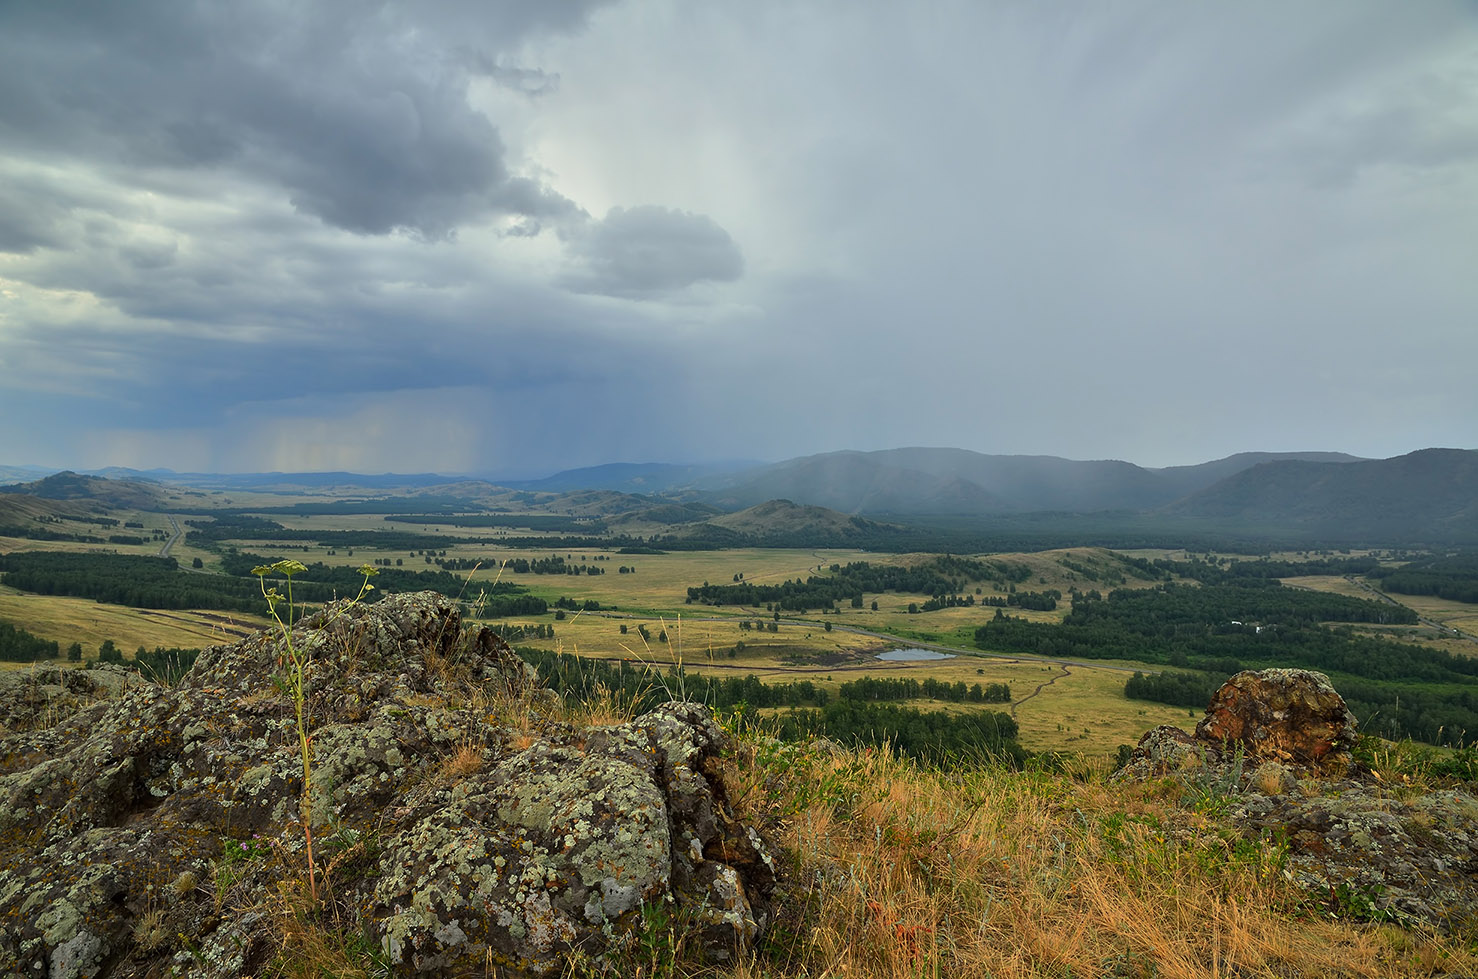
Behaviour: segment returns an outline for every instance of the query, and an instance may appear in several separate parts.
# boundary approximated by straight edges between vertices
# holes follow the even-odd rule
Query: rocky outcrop
[[[260,970],[285,952],[277,920],[294,915],[368,937],[383,964],[406,974],[549,975],[573,959],[616,962],[652,916],[681,921],[717,958],[746,948],[765,923],[772,868],[762,840],[729,812],[721,770],[724,735],[705,707],[675,702],[627,723],[603,727],[571,727],[517,654],[486,630],[464,630],[450,601],[425,593],[390,597],[374,605],[333,606],[294,629],[295,641],[313,655],[305,674],[312,744],[311,820],[319,901],[309,899],[298,732],[279,638],[270,633],[207,650],[177,688],[107,682],[84,672],[42,679],[0,737],[0,974],[67,978],[148,973],[230,978]]]
[[[1356,719],[1325,675],[1307,670],[1270,669],[1237,673],[1216,692],[1196,730],[1196,739],[1224,746],[1240,745],[1248,758],[1258,761],[1270,761],[1335,772],[1349,763],[1349,751],[1357,742]]]
[[[1364,917],[1448,928],[1473,928],[1478,922],[1478,799],[1466,786],[1419,791],[1385,784],[1377,773],[1352,761],[1351,750],[1357,743],[1356,722],[1326,676],[1308,671],[1275,669],[1243,672],[1231,678],[1214,696],[1194,735],[1166,725],[1147,731],[1116,778],[1128,781],[1170,776],[1181,781],[1192,798],[1220,810],[1250,836],[1262,837],[1288,849],[1289,871],[1313,896],[1325,898],[1334,909]]]

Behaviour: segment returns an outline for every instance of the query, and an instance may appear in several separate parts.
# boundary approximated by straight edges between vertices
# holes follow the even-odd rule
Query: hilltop
[[[208,649],[175,687],[156,686],[116,668],[20,672],[0,678],[0,970],[60,979],[163,974],[219,979],[248,975],[617,976],[804,979],[843,973],[863,979],[1118,976],[1453,977],[1475,973],[1474,838],[1473,751],[1435,762],[1358,736],[1346,708],[1324,677],[1293,670],[1241,674],[1219,692],[1193,736],[1173,727],[1150,731],[1119,775],[1045,756],[1025,770],[986,755],[913,762],[884,747],[808,737],[780,742],[764,726],[693,703],[661,703],[636,716],[602,693],[586,700],[541,689],[533,670],[485,628],[463,628],[452,601],[426,593],[333,606],[294,629],[308,709],[298,726],[282,630]]]
[[[32,482],[0,486],[0,494],[26,495],[48,500],[69,501],[82,501],[102,507],[122,509],[154,509],[163,505],[164,495],[158,486],[136,480],[122,480],[83,475],[70,471],[63,471]]]

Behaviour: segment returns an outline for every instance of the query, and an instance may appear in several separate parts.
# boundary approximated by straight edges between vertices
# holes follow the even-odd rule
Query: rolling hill
[[[1406,542],[1478,542],[1478,450],[1431,448],[1388,459],[1341,463],[1282,460],[1260,463],[1159,510],[1165,516],[1299,530],[1328,539],[1375,539]]]
[[[28,495],[47,500],[72,501],[83,501],[103,507],[122,509],[157,509],[163,505],[163,494],[157,486],[135,480],[118,480],[81,475],[71,471],[63,471],[32,482],[0,486],[0,494]]]
[[[887,515],[981,515],[1051,511],[1084,513],[1104,511],[1143,511],[1158,508],[1262,462],[1281,460],[1310,460],[1327,463],[1356,461],[1354,457],[1336,453],[1246,453],[1194,466],[1150,469],[1117,460],[1077,461],[1052,456],[988,455],[960,449],[915,447],[869,452],[844,451],[804,457],[733,475],[726,483],[708,484],[702,497],[719,506],[742,508],[768,499],[783,498],[852,513]]]

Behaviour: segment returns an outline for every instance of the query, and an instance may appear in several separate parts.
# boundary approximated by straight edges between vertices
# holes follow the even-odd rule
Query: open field
[[[1450,630],[1455,629],[1470,636],[1478,634],[1478,606],[1430,596],[1416,596],[1381,592],[1386,598],[1414,610],[1421,618],[1437,625],[1366,627],[1361,631],[1403,641],[1414,642],[1448,651],[1455,655],[1478,656],[1478,641],[1454,634]],[[1365,586],[1362,579],[1350,580],[1341,576],[1305,576],[1282,579],[1287,585],[1369,599],[1378,597],[1372,586]]]
[[[1432,596],[1417,596],[1392,593],[1386,593],[1391,598],[1415,610],[1421,617],[1470,634],[1478,634],[1478,606]]]
[[[745,549],[630,555],[608,550],[449,546],[444,556],[485,562],[469,578],[465,600],[475,602],[480,586],[498,580],[519,584],[544,599],[594,600],[617,612],[573,613],[554,624],[556,639],[529,644],[559,648],[585,656],[666,662],[679,655],[686,669],[743,675],[751,673],[770,683],[809,679],[834,692],[843,681],[861,676],[907,675],[968,683],[1009,683],[1017,700],[1042,689],[1015,710],[1024,744],[1033,749],[1064,749],[1105,756],[1157,723],[1185,723],[1183,710],[1130,701],[1122,695],[1126,673],[1096,666],[1063,668],[1024,658],[975,656],[921,663],[887,663],[873,658],[876,652],[915,640],[972,649],[974,630],[997,614],[994,607],[979,605],[909,615],[907,605],[929,596],[892,593],[866,594],[861,610],[844,606],[835,613],[783,614],[777,632],[739,629],[740,620],[770,624],[773,615],[763,609],[685,605],[686,589],[710,581],[767,584],[824,573],[830,565],[860,561],[907,564],[930,560],[932,555],[891,555],[841,549]],[[24,595],[0,588],[0,617],[65,644],[80,640],[90,656],[105,637],[129,651],[139,646],[201,646],[229,638],[233,627],[262,627],[266,620],[199,612],[153,612],[102,605],[88,600]],[[1081,568],[1102,569],[1111,581],[1116,562],[1100,549],[1077,548],[1033,554],[991,555],[1032,570],[1021,590],[1110,587],[1084,578]],[[411,551],[370,548],[285,547],[270,541],[240,541],[236,546],[255,553],[354,567],[376,558],[401,559],[405,571],[436,568]],[[517,574],[499,565],[516,558],[539,559],[553,555],[606,570],[598,576]],[[385,529],[386,522],[374,516],[277,517],[284,525],[334,529]],[[1011,608],[1010,614],[1038,621],[1059,621],[1070,605],[1066,596],[1055,613]],[[200,555],[208,572],[219,562],[211,553],[177,545],[182,567]],[[921,708],[976,710],[977,706],[927,702]],[[1002,594],[989,582],[979,582],[979,599]],[[857,635],[851,628],[892,634],[901,641]],[[531,625],[550,622],[550,616],[506,619]],[[653,642],[644,644],[635,628],[645,622]],[[665,621],[671,645],[656,641]],[[18,541],[11,546],[27,550],[42,542]],[[1130,577],[1112,587],[1145,584]],[[79,550],[78,544],[62,544],[50,549]],[[617,573],[623,564],[635,573]]]
[[[762,607],[686,605],[686,589],[706,582],[772,584],[829,572],[830,565],[860,561],[907,565],[934,559],[930,554],[881,554],[859,550],[750,548],[623,555],[611,548],[522,548],[517,533],[503,528],[457,528],[453,517],[441,524],[407,524],[384,520],[380,515],[271,515],[290,528],[407,532],[449,539],[432,557],[482,563],[468,577],[464,600],[472,605],[483,587],[494,581],[511,582],[552,603],[560,598],[601,603],[602,612],[574,613],[553,623],[556,639],[528,643],[587,656],[665,662],[679,654],[686,669],[729,674],[753,674],[770,683],[809,679],[830,690],[856,676],[908,675],[969,683],[1010,683],[1023,744],[1033,749],[1066,749],[1102,757],[1158,723],[1193,723],[1185,709],[1127,700],[1122,687],[1135,664],[1098,663],[1062,666],[1028,658],[974,655],[974,631],[997,614],[996,607],[979,604],[910,615],[907,605],[929,598],[920,594],[864,593],[862,609],[842,605],[831,612],[782,613],[776,634],[767,630],[774,615]],[[81,600],[0,594],[0,616],[47,638],[83,642],[90,655],[102,638],[112,638],[127,651],[139,645],[197,646],[224,639],[225,615],[133,611]],[[1010,608],[1007,614],[1037,622],[1059,622],[1070,608],[1069,592],[1153,586],[1108,550],[1081,547],[1031,553],[992,554],[987,557],[1028,569],[1018,591],[1059,590],[1064,596],[1053,613]],[[353,567],[387,557],[409,572],[438,568],[418,549],[308,545],[242,540],[229,543],[262,556]],[[956,659],[921,663],[883,663],[873,653],[909,641],[943,644],[968,653]],[[556,555],[571,564],[600,567],[601,575],[520,575],[501,565],[517,558],[536,560]],[[1291,585],[1369,598],[1359,586],[1335,575],[1288,579]],[[1478,655],[1478,644],[1458,641],[1429,628],[1393,634]],[[1462,629],[1473,609],[1429,599],[1418,611],[1436,620],[1448,615]],[[208,572],[220,568],[215,554],[180,543],[173,551],[185,568],[198,555]],[[211,496],[211,504],[239,506],[251,499],[282,506],[285,498],[235,493]],[[86,550],[77,544],[5,540],[0,549]],[[978,601],[1005,595],[992,581],[977,581],[960,589]],[[162,514],[128,514],[145,525],[143,533],[169,529]],[[1185,559],[1185,551],[1147,550],[1127,553],[1135,557]],[[451,539],[469,536],[496,538],[499,544],[457,545]],[[927,709],[976,710],[976,706],[929,702],[916,705]],[[548,615],[507,620],[532,625],[552,623]],[[653,641],[645,646],[635,629],[645,622]],[[157,543],[151,546],[110,550],[155,554]],[[764,624],[764,630],[740,630],[739,621]],[[671,645],[656,641],[665,621]],[[1478,632],[1478,614],[1468,628]]]
[[[834,694],[843,682],[864,677],[904,676],[970,684],[1006,683],[1011,686],[1022,744],[1033,750],[1066,750],[1092,755],[1112,755],[1119,744],[1133,744],[1149,728],[1159,724],[1193,725],[1187,710],[1126,699],[1122,688],[1135,664],[1113,661],[1100,664],[1061,666],[1030,658],[964,653],[952,659],[902,663],[877,660],[875,653],[905,644],[782,619],[777,633],[742,631],[735,621],[690,616],[658,618],[585,612],[555,624],[555,639],[517,642],[589,657],[668,667],[678,665],[691,672],[730,676],[752,675],[771,684],[809,680]],[[1011,711],[1011,704],[980,705],[920,700],[910,705],[926,710],[975,711],[980,709]],[[645,624],[652,639],[644,643],[636,625]],[[664,629],[669,642],[657,640]]]
[[[35,595],[0,586],[0,620],[11,622],[42,638],[57,641],[64,649],[73,642],[81,642],[85,657],[95,657],[101,641],[111,638],[125,654],[130,654],[141,645],[149,649],[157,647],[200,648],[213,644],[232,641],[268,625],[266,618],[207,611],[143,610],[94,602],[88,599]]]

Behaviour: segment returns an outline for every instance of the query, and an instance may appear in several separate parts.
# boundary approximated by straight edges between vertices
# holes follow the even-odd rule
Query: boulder
[[[1420,793],[1384,785],[1378,775],[1352,763],[1351,750],[1356,742],[1356,721],[1326,676],[1303,670],[1274,669],[1238,673],[1216,693],[1193,735],[1168,725],[1146,732],[1116,777],[1119,781],[1171,777],[1185,784],[1187,799],[1210,811],[1224,811],[1231,823],[1252,838],[1278,841],[1287,848],[1288,872],[1311,895],[1343,913],[1440,929],[1472,929],[1478,923],[1478,801],[1468,787],[1442,788]]]
[[[1228,680],[1213,697],[1204,718],[1197,724],[1196,739],[1204,743],[1240,746],[1249,760],[1279,762],[1331,771],[1340,770],[1349,763],[1349,751],[1357,741],[1356,720],[1325,674],[1292,668],[1240,672]]]
[[[764,926],[774,870],[762,839],[729,810],[722,771],[725,734],[702,705],[671,703],[622,725],[572,727],[529,667],[492,632],[463,628],[452,601],[423,592],[360,605],[337,604],[295,626],[294,642],[312,655],[304,676],[312,763],[308,797],[318,902],[309,897],[302,758],[281,637],[271,631],[205,651],[177,687],[89,680],[81,670],[44,680],[54,711],[32,696],[0,737],[0,974],[70,979],[139,973],[228,978],[261,971],[286,954],[281,920],[334,921],[342,933],[366,935],[396,973],[449,977],[497,968],[506,976],[556,974],[571,960],[615,963],[655,917],[680,922],[718,958],[744,951]]]

